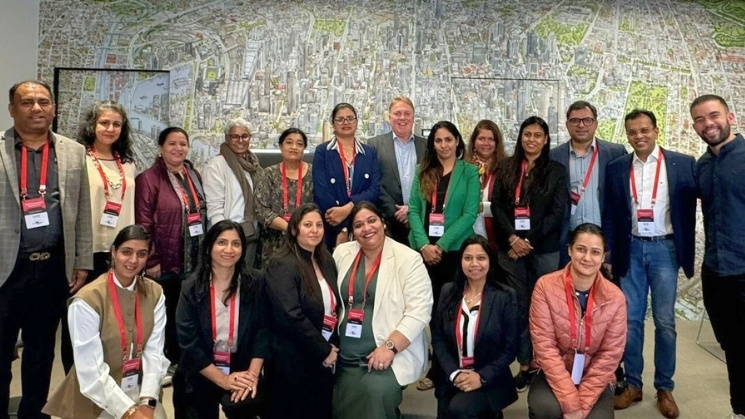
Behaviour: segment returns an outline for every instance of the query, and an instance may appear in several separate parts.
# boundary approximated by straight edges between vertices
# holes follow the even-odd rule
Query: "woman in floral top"
[[[311,165],[302,160],[308,142],[306,134],[302,130],[295,128],[289,128],[281,134],[278,141],[282,156],[282,162],[266,168],[263,176],[256,189],[256,211],[260,220],[267,228],[262,231],[261,244],[261,262],[262,268],[283,243],[283,235],[287,228],[289,217],[296,208],[304,203],[313,202],[313,184],[311,172]]]

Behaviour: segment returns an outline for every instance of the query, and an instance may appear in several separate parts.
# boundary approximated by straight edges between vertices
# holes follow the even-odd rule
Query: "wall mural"
[[[415,102],[417,133],[441,119],[453,120],[467,138],[478,119],[491,118],[501,126],[511,149],[520,123],[529,115],[539,115],[549,122],[553,144],[566,141],[564,109],[574,100],[587,99],[599,108],[599,138],[626,144],[622,116],[637,106],[655,111],[660,124],[660,145],[699,157],[705,147],[692,129],[688,107],[697,94],[714,93],[725,97],[736,114],[745,106],[745,3],[735,0],[624,0],[590,1],[502,0],[495,2],[475,0],[203,1],[191,0],[41,0],[39,78],[52,82],[54,67],[169,70],[168,118],[159,118],[161,110],[153,100],[138,104],[140,116],[184,127],[192,135],[192,158],[199,166],[216,153],[225,121],[241,115],[253,123],[253,148],[273,148],[280,131],[292,126],[305,130],[315,145],[331,136],[330,109],[340,101],[355,105],[361,118],[358,134],[363,139],[389,130],[386,111],[391,97],[404,94]],[[93,83],[81,76],[65,88],[87,94],[71,95],[59,122],[60,132],[74,136],[77,114],[93,100],[121,98],[121,90],[138,91],[150,78],[130,78],[127,83]],[[691,281],[681,277],[678,315],[696,319],[702,306],[698,274]],[[137,132],[138,168],[148,166],[154,153],[154,140],[166,124],[157,122]],[[698,258],[702,257],[704,237],[700,234]]]

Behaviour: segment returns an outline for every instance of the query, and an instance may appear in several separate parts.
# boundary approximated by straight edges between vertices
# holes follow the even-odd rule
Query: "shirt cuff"
[[[462,371],[460,369],[456,369],[453,373],[450,374],[449,379],[452,382],[454,382],[455,377]]]

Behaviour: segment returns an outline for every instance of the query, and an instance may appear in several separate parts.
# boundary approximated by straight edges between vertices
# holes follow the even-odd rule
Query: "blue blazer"
[[[691,156],[663,149],[665,166],[667,171],[671,221],[673,227],[677,261],[688,278],[692,277],[694,272],[695,232],[697,197],[695,170],[695,159]],[[633,206],[630,191],[630,172],[633,154],[629,154],[612,161],[606,169],[605,184],[606,191],[603,215],[604,231],[611,255],[613,276],[623,276],[627,274],[629,266]]]
[[[347,195],[344,173],[339,153],[336,149],[329,150],[328,146],[336,146],[337,142],[335,138],[330,141],[319,145],[315,150],[312,169],[314,192],[314,200],[323,213],[333,207],[344,205],[351,201],[355,204],[364,201],[377,202],[380,194],[381,174],[376,150],[357,141],[357,152],[354,163],[351,197]],[[324,221],[326,242],[329,248],[334,248],[336,237],[343,227],[351,228],[351,220],[348,219],[336,226],[332,226]]]
[[[602,216],[604,203],[604,188],[606,169],[607,165],[612,161],[628,153],[623,145],[609,142],[596,138],[598,150],[598,199],[600,207],[600,211]],[[568,141],[550,150],[550,158],[558,162],[564,166],[566,170],[566,186],[569,197],[569,192],[571,188],[571,175],[569,172],[569,164],[570,142]],[[569,241],[569,229],[571,214],[571,200],[568,198],[566,206],[560,239],[560,248],[561,266],[565,265],[568,261],[568,255],[566,251]]]

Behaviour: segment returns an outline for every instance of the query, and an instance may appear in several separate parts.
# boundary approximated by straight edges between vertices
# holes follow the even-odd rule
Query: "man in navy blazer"
[[[676,354],[675,307],[679,267],[689,279],[694,273],[696,202],[695,158],[664,149],[657,145],[658,130],[655,115],[651,111],[635,109],[625,117],[626,135],[635,153],[618,158],[609,164],[606,171],[603,222],[609,249],[613,275],[621,278],[620,283],[627,301],[628,319],[628,335],[623,359],[628,387],[614,399],[615,409],[625,409],[634,402],[642,400],[642,384],[644,325],[648,296],[651,291],[652,310],[655,326],[655,366],[654,385],[657,391],[657,406],[664,417],[673,418],[678,416],[679,410],[672,396]]]
[[[587,101],[576,101],[569,106],[566,115],[566,127],[571,140],[550,150],[550,158],[564,165],[567,171],[567,185],[570,195],[570,200],[567,204],[560,239],[560,265],[564,267],[569,261],[567,249],[570,234],[578,225],[589,222],[602,227],[603,191],[605,172],[608,163],[627,153],[623,145],[607,142],[595,137],[595,133],[598,125],[596,108]]]

